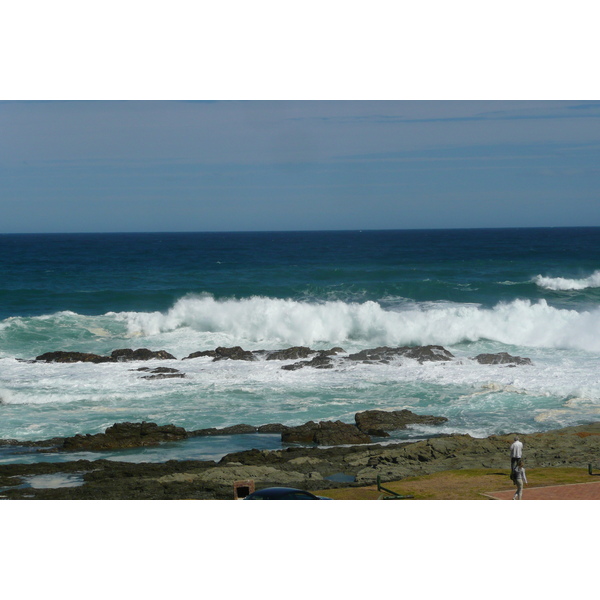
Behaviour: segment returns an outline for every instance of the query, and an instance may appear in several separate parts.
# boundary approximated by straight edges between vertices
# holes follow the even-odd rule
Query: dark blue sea
[[[480,437],[496,433],[541,431],[600,419],[600,228],[466,230],[313,232],[0,235],[0,439],[33,440],[101,431],[118,421],[145,421],[182,426],[189,430],[242,423],[299,425],[313,419],[353,422],[355,412],[369,409],[410,410],[449,418],[443,427],[418,427],[395,434],[392,440],[421,438],[438,433],[461,432]],[[146,380],[135,370],[148,363],[67,364],[30,362],[43,353],[60,349],[105,354],[121,348],[166,350],[177,358],[159,363],[186,373],[183,379]],[[208,357],[180,360],[192,353],[221,346],[271,350],[304,345],[316,350],[342,347],[332,369],[283,370],[281,361],[215,361]],[[246,447],[281,447],[278,435],[248,435],[194,440],[153,449],[116,453],[108,458],[161,461],[173,458],[211,458]],[[377,365],[346,361],[343,356],[369,347],[441,344],[454,355],[453,361],[422,363],[406,358]],[[532,365],[482,365],[471,359],[478,354],[500,352],[532,359]],[[0,463],[35,458],[3,449]],[[37,455],[34,460],[57,460],[56,456]]]

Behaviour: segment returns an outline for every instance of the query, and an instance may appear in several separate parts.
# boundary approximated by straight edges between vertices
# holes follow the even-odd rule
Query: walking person
[[[527,480],[525,470],[523,466],[523,461],[519,460],[513,472],[513,480],[517,487],[517,489],[514,495],[513,500],[521,500],[522,496],[523,488],[524,484],[527,484]]]
[[[513,442],[510,447],[511,463],[511,471],[515,471],[514,470],[519,460],[523,459],[522,458],[523,443],[520,441],[518,436],[515,436]]]

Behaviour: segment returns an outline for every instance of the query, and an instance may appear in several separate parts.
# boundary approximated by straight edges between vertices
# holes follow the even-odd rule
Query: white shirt
[[[513,443],[510,447],[511,458],[521,458],[522,456],[522,451],[523,445],[521,441],[518,440],[513,442]]]

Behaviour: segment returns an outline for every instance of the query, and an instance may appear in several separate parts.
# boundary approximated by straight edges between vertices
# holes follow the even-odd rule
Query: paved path
[[[595,482],[541,487],[531,487],[525,486],[523,491],[522,500],[600,500],[600,481]],[[484,494],[491,499],[506,500],[512,500],[516,488]]]

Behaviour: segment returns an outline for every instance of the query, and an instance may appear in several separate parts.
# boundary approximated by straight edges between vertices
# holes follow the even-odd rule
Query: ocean
[[[409,409],[415,413],[448,417],[442,426],[418,426],[392,434],[390,442],[418,439],[442,433],[466,433],[476,437],[515,432],[529,433],[600,420],[600,228],[539,228],[521,229],[221,233],[47,234],[0,235],[0,438],[24,441],[101,432],[117,421],[171,423],[191,430],[240,424],[280,423],[291,426],[311,421],[336,420],[352,423],[357,411]],[[106,453],[105,458],[138,462],[177,459],[216,459],[233,450],[282,447],[279,434],[247,434],[194,439],[153,448]],[[191,354],[221,346],[266,351],[304,345],[316,350],[342,347],[332,369],[285,370],[280,367],[295,361],[214,361],[209,357],[181,360]],[[40,354],[59,350],[106,354],[120,348],[166,350],[177,358],[173,361],[59,364],[32,361]],[[345,355],[369,348],[440,344],[455,356],[450,362],[424,362],[403,358],[380,365],[344,360]],[[16,446],[0,447],[0,463],[99,458],[99,453],[38,454]],[[471,359],[479,354],[500,352],[531,359],[532,365],[483,365]],[[186,374],[183,378],[147,380],[137,368],[172,367]]]

